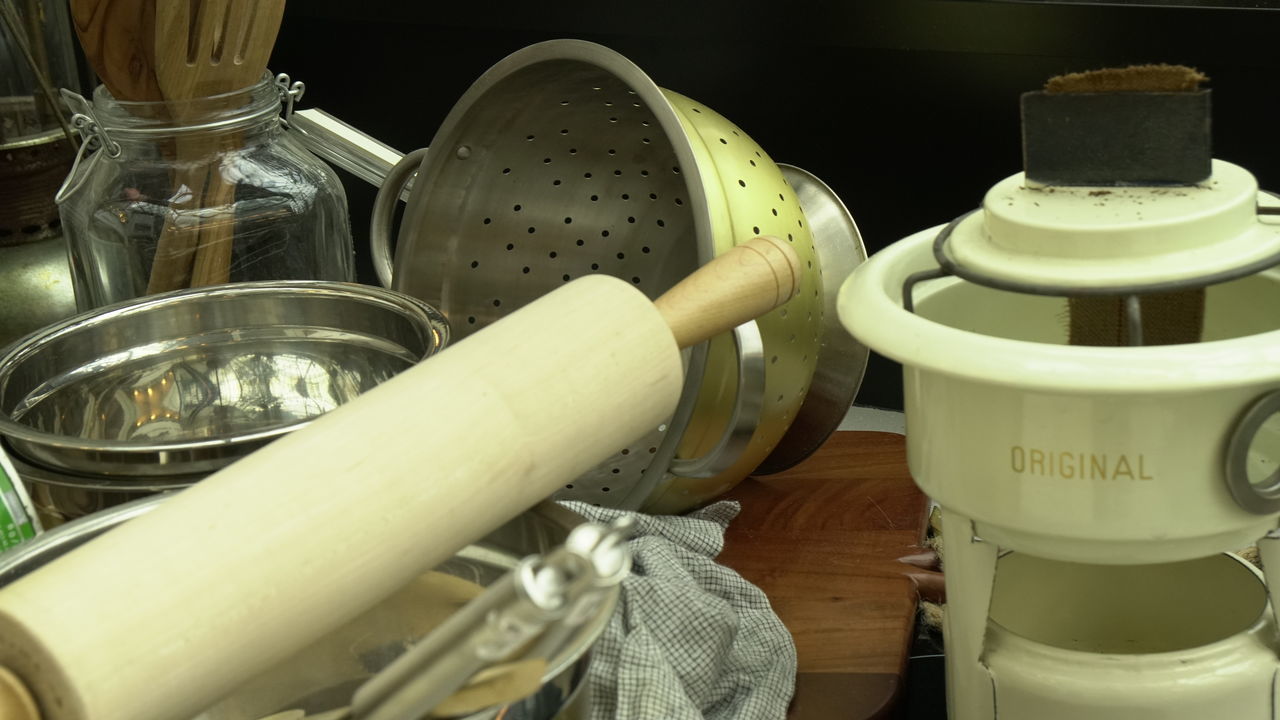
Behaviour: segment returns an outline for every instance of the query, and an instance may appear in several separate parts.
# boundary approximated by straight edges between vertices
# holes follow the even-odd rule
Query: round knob
[[[1259,398],[1244,414],[1229,439],[1226,456],[1226,484],[1237,504],[1246,511],[1261,515],[1280,513],[1280,391],[1274,391]]]

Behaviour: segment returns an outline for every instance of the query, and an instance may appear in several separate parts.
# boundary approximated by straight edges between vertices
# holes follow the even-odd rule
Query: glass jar
[[[335,172],[282,131],[279,115],[282,99],[289,99],[285,75],[278,82],[266,74],[258,84],[240,91],[182,102],[124,102],[100,86],[78,119],[84,135],[98,148],[75,165],[57,199],[67,241],[77,304],[82,311],[147,294],[226,282],[299,279],[354,281],[354,253],[345,194]]]

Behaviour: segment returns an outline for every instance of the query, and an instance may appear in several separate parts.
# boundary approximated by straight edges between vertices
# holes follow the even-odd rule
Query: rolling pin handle
[[[679,347],[689,347],[771,311],[794,297],[801,283],[801,261],[789,243],[773,236],[760,236],[742,243],[717,257],[674,286],[654,303],[670,327]]]
[[[0,666],[0,718],[7,720],[41,720],[41,716],[32,695],[24,683],[15,675],[5,667]]]

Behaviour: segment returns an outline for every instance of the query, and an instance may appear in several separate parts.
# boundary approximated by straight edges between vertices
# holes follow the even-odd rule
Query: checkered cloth
[[[797,665],[794,642],[761,591],[732,570],[713,561],[723,549],[725,529],[741,510],[737,502],[720,502],[685,516],[649,516],[637,514],[636,532],[630,544],[633,556],[632,575],[623,582],[619,608],[593,649],[588,681],[591,694],[591,720],[635,720],[645,718],[669,720],[745,720],[783,718],[793,693]],[[568,501],[563,505],[591,520],[607,523],[623,513]]]

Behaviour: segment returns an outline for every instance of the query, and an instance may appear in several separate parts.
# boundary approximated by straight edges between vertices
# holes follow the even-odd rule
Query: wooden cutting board
[[[730,525],[720,561],[763,589],[795,640],[798,656],[797,688],[788,719],[793,720],[829,719],[858,720],[888,717],[900,692],[914,630],[918,598],[917,579],[929,574],[899,559],[919,553],[927,524],[928,501],[911,480],[906,466],[904,437],[895,434],[874,432],[838,432],[810,459],[783,473],[746,480],[724,497],[742,503],[742,514]]]

